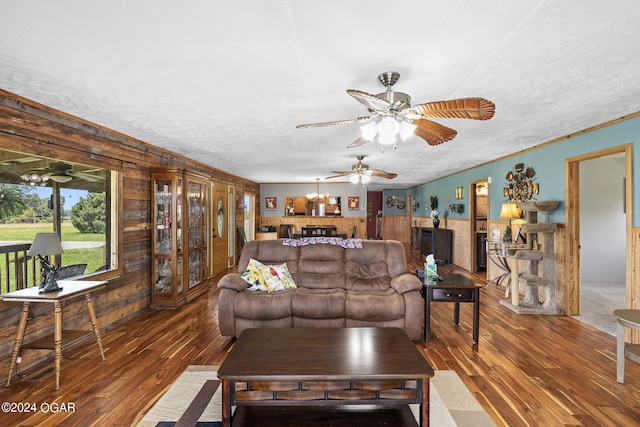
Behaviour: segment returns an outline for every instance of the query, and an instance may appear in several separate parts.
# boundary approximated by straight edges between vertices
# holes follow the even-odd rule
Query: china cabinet
[[[210,275],[209,252],[210,235],[207,231],[211,229],[209,224],[210,218],[208,211],[208,206],[210,198],[210,183],[206,178],[186,173],[186,193],[187,219],[188,227],[186,231],[187,253],[188,267],[185,278],[187,297],[188,301],[206,290],[205,286],[198,286]]]
[[[152,170],[152,279],[151,308],[178,308],[190,299],[204,291],[203,280],[208,277],[207,237],[208,223],[207,208],[209,183],[206,179],[187,173],[183,169],[174,167],[163,167]]]

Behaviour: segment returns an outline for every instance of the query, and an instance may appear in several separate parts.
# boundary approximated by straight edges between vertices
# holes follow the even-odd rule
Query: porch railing
[[[26,255],[32,243],[23,244],[0,245],[0,294],[22,289],[29,287],[36,286],[36,278],[39,277],[39,272],[36,268],[36,258]]]

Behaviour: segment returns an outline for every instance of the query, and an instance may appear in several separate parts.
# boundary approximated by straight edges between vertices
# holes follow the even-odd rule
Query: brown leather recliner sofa
[[[227,274],[219,281],[218,318],[220,332],[223,336],[236,337],[246,328],[331,327],[361,327],[365,326],[398,327],[404,330],[410,339],[418,340],[421,334],[423,302],[420,292],[422,283],[415,275],[408,273],[404,249],[400,242],[392,240],[378,240],[362,241],[362,248],[349,248],[328,244],[318,244],[303,246],[284,246],[282,240],[250,241],[244,245],[238,264],[238,273]],[[250,290],[241,275],[248,265],[251,258],[268,265],[286,263],[298,288],[272,292]]]

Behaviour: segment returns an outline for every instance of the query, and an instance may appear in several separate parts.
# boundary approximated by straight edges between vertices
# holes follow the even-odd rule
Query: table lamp
[[[27,253],[28,256],[37,257],[40,261],[43,280],[39,287],[41,293],[45,293],[57,291],[63,289],[58,286],[56,279],[58,272],[58,268],[53,266],[46,257],[53,255],[59,255],[64,253],[59,237],[54,231],[50,233],[37,233]]]
[[[512,223],[512,219],[520,218],[520,212],[517,207],[515,203],[503,203],[501,209],[500,218],[509,218],[509,223],[505,230],[505,233],[503,238],[503,242],[508,243],[512,243],[512,231],[511,227]]]

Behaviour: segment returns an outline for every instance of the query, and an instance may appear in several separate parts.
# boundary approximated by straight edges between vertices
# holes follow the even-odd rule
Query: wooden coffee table
[[[222,416],[223,426],[232,426],[231,406],[237,406],[233,419],[240,420],[247,417],[242,413],[254,406],[269,407],[278,411],[278,418],[282,420],[283,407],[288,406],[321,408],[325,406],[358,405],[372,405],[371,410],[396,406],[408,409],[408,403],[420,404],[420,426],[429,426],[429,380],[435,372],[402,330],[398,328],[304,328],[266,329],[247,329],[242,333],[217,372],[222,382]]]

